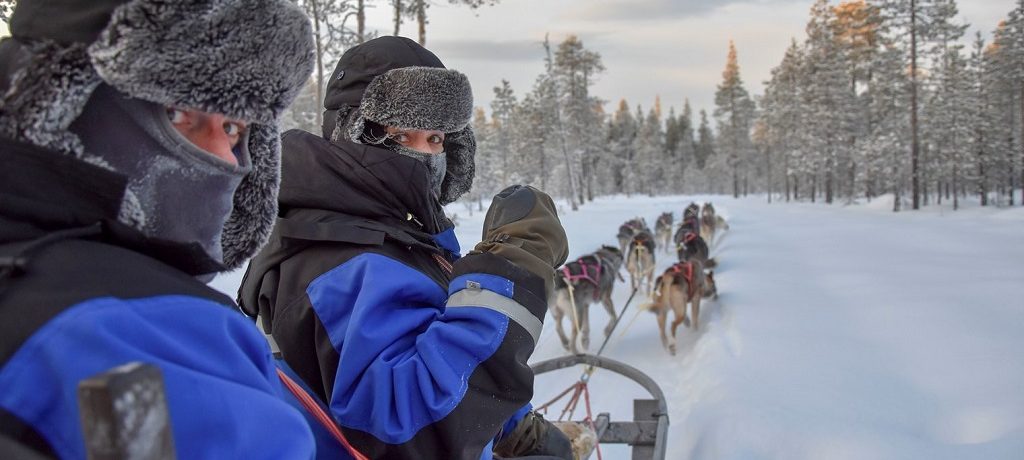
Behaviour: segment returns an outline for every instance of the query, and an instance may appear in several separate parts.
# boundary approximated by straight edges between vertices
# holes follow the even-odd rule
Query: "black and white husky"
[[[611,296],[616,279],[621,279],[619,272],[623,262],[623,254],[618,248],[611,246],[603,246],[597,251],[566,264],[555,272],[555,291],[549,304],[549,308],[555,321],[556,330],[564,347],[575,354],[579,352],[577,346],[577,337],[582,334],[581,343],[584,350],[589,347],[589,307],[591,303],[601,302],[609,315],[609,322],[604,331],[608,335],[615,320],[616,315]],[[565,333],[562,326],[562,320],[566,315],[570,318],[572,329],[571,340]]]

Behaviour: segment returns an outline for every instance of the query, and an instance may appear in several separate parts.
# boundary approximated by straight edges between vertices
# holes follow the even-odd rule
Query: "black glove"
[[[471,253],[489,253],[497,255],[545,280],[546,292],[552,292],[554,269],[564,263],[568,254],[568,241],[564,230],[558,218],[556,209],[552,200],[548,195],[532,187],[519,185],[507,188],[494,197],[484,221],[482,240]]]
[[[571,443],[566,435],[539,414],[531,410],[524,417],[512,432],[504,436],[494,447],[494,454],[504,458],[516,458],[521,457],[544,456],[568,460],[574,460]]]

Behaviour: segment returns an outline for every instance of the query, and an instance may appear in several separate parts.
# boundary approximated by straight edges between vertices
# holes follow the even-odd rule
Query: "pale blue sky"
[[[540,44],[547,33],[555,44],[571,33],[580,36],[587,48],[601,53],[607,69],[594,86],[594,93],[610,102],[606,108],[614,111],[619,99],[624,98],[634,107],[641,103],[647,110],[659,94],[666,112],[671,105],[679,109],[688,97],[696,110],[713,108],[713,95],[723,69],[729,40],[736,41],[742,75],[751,93],[762,93],[762,82],[770,76],[770,70],[779,63],[792,37],[802,40],[812,0],[504,0],[496,6],[472,10],[435,0],[430,10],[427,45],[449,66],[469,75],[478,106],[488,107],[495,87],[502,78],[508,79],[519,96],[528,91],[543,67],[543,50]],[[972,24],[969,35],[980,29],[988,40],[997,23],[1013,8],[1013,0],[959,0],[962,21]],[[382,0],[376,0],[368,16],[368,27],[387,33],[392,31],[391,13]],[[416,23],[403,24],[402,35],[416,37]],[[7,35],[7,27],[0,22],[0,35]]]
[[[580,36],[586,47],[601,54],[607,69],[594,88],[594,92],[611,103],[605,108],[613,111],[622,97],[634,107],[641,103],[646,111],[660,94],[666,113],[670,105],[679,109],[687,96],[695,108],[713,110],[713,96],[725,63],[729,39],[735,40],[743,79],[752,93],[762,93],[762,82],[770,77],[770,70],[779,63],[792,37],[802,40],[812,0],[504,0],[498,5],[474,11],[436,0],[430,10],[427,44],[448,66],[466,72],[474,86],[477,105],[488,106],[495,87],[502,78],[508,79],[519,96],[528,91],[543,66],[543,51],[540,44],[547,32],[556,43],[570,33]],[[988,37],[997,24],[1013,7],[1013,0],[959,0],[962,21],[972,23],[971,37],[978,28]],[[369,15],[370,26],[391,33],[390,11],[382,5]],[[402,35],[416,36],[415,23],[403,25]]]

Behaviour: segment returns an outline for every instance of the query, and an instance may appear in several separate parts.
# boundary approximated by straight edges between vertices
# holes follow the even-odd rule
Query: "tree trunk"
[[[911,126],[912,134],[911,157],[912,201],[912,209],[916,210],[920,209],[921,192],[919,180],[919,166],[918,162],[919,148],[918,130],[917,71],[917,36],[916,23],[917,21],[916,0],[910,0],[911,16],[911,27],[910,31],[911,37]]]
[[[426,0],[416,0],[416,13],[419,30],[419,45],[426,47],[426,25],[427,21],[426,16]]]
[[[814,203],[816,202],[816,198],[818,190],[817,183],[817,174],[812,175],[811,192],[811,202]]]
[[[356,38],[358,43],[363,43],[365,40],[365,0],[357,0],[357,36]]]
[[[954,164],[953,169],[953,185],[952,183],[953,191],[953,197],[952,195],[953,203],[953,207],[954,211],[958,210],[959,206],[959,198],[957,192],[957,188],[960,184],[959,183],[959,165]],[[947,192],[948,194],[949,188],[947,183]]]
[[[403,7],[402,0],[393,0],[394,12],[394,16],[393,20],[394,26],[394,31],[393,36],[400,36],[400,28],[402,21],[402,11]]]
[[[316,95],[315,126],[319,127],[323,126],[323,112],[319,106],[323,103],[324,97],[323,92],[325,87],[324,82],[324,66],[323,62],[324,56],[322,38],[320,31],[320,25],[319,2],[310,2],[312,17],[311,19],[314,27],[314,35],[316,54],[316,68],[317,72],[316,89]]]
[[[1024,78],[1022,78],[1019,83],[1020,89],[1020,119],[1021,123],[1019,137],[1019,141],[1021,152],[1021,171],[1020,180],[1022,185],[1021,188],[1021,205],[1024,206]],[[1024,31],[1019,31],[1020,33],[1024,33]],[[1024,21],[1023,17],[1020,21]]]

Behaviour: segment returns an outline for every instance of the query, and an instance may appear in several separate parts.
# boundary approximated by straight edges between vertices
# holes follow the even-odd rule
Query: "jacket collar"
[[[327,210],[403,227],[430,234],[439,234],[452,227],[437,199],[431,195],[427,168],[421,162],[383,148],[342,141],[334,143],[316,135],[298,130],[285,132],[282,139],[282,180],[279,198],[282,216],[292,209],[302,208]]]

